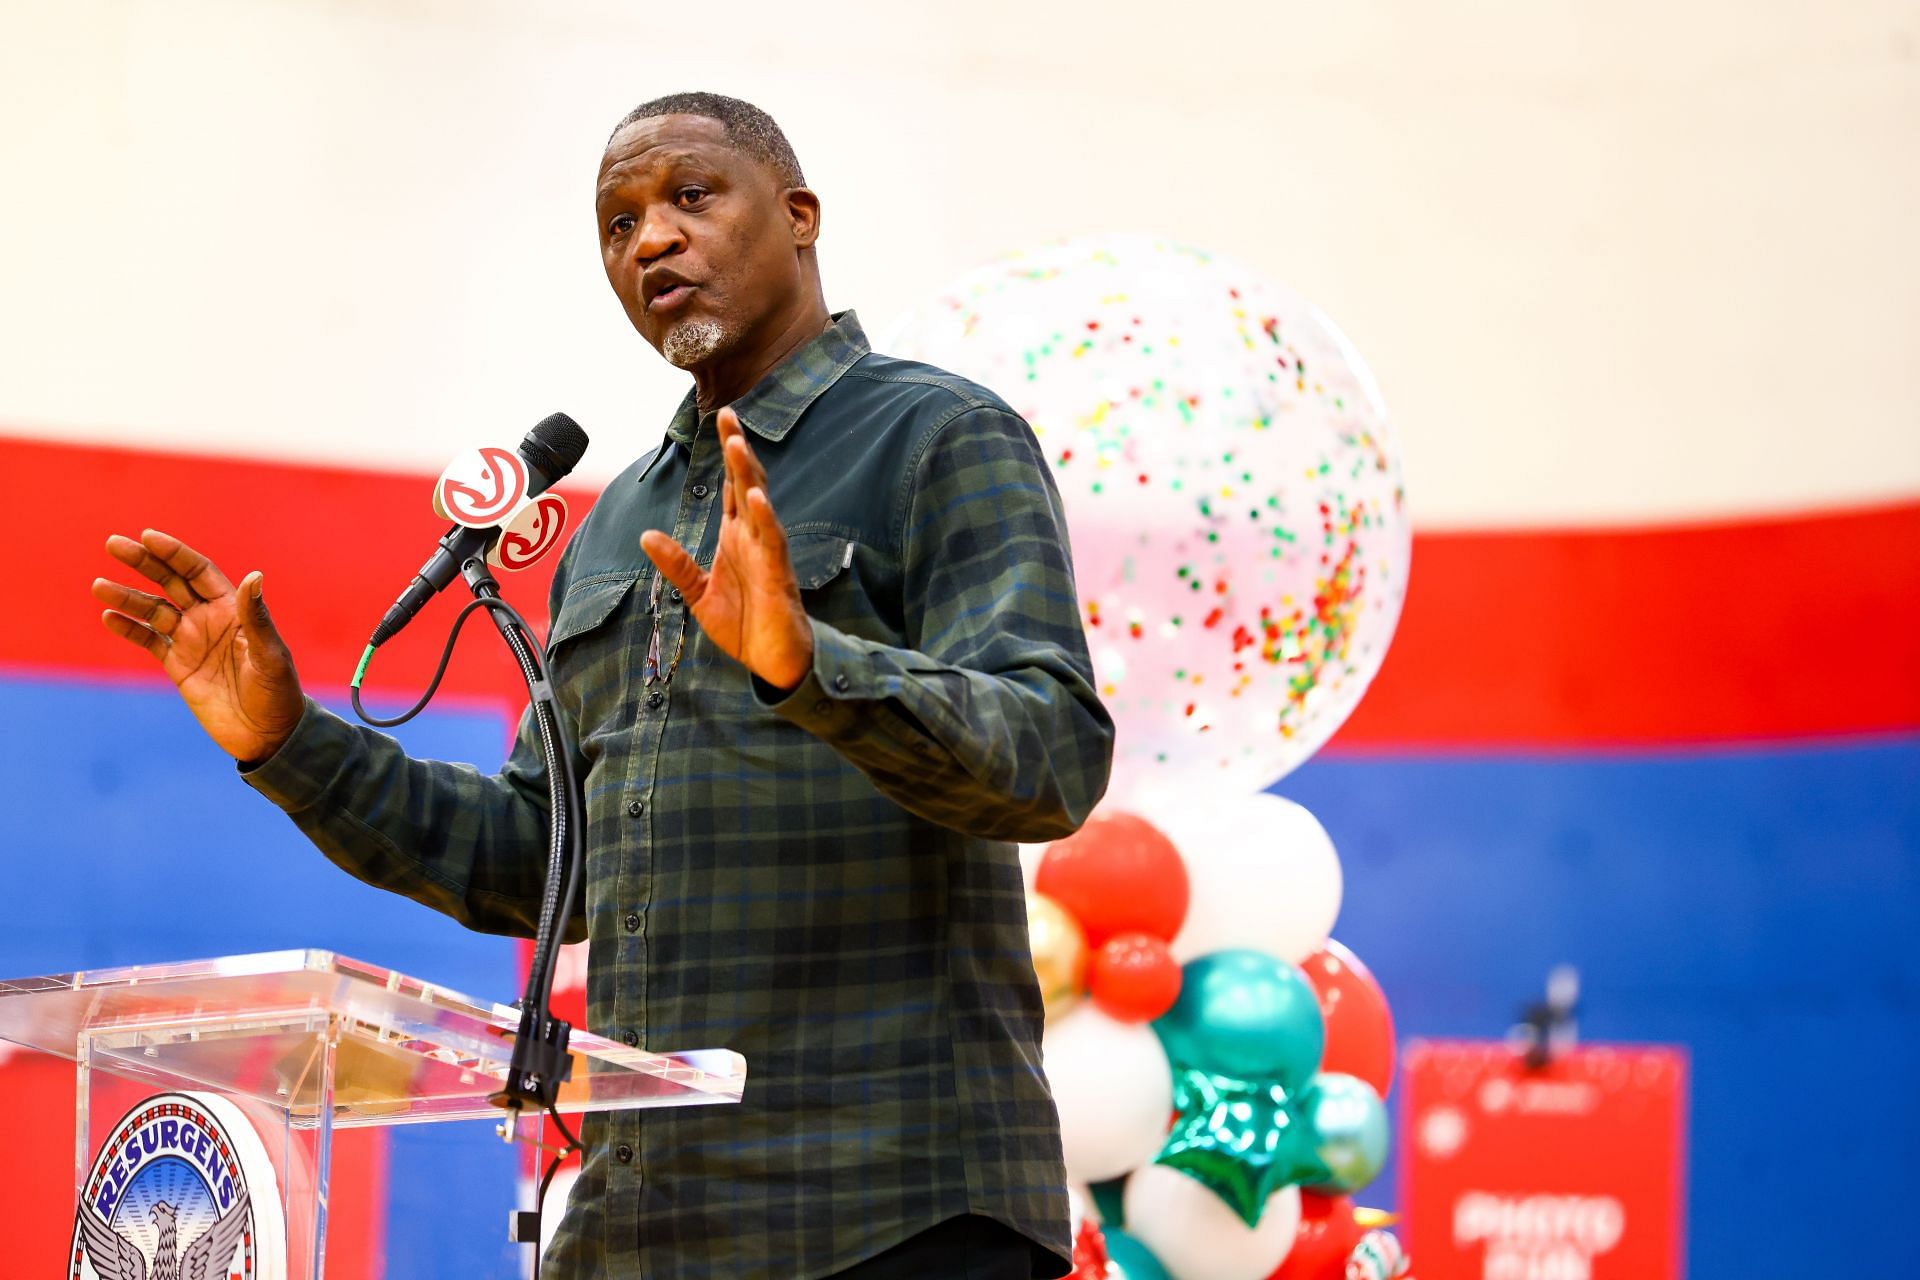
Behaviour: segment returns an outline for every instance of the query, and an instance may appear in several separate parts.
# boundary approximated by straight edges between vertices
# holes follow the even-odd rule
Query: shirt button
[[[645,701],[648,708],[656,710],[663,705],[666,699],[664,693],[659,690],[653,690],[648,693]]]
[[[644,813],[644,802],[638,799],[629,802],[626,808],[627,813],[631,817],[638,818]]]
[[[849,678],[846,674],[842,673],[835,676],[833,683],[835,689],[843,693],[849,691],[851,687],[851,682]]]
[[[640,1038],[637,1032],[630,1030],[623,1034],[622,1039],[625,1044],[630,1047],[637,1047]]]
[[[624,918],[624,928],[630,933],[637,932],[641,925],[641,918],[636,912],[629,912]]]
[[[629,1144],[621,1143],[615,1149],[614,1154],[617,1161],[623,1164],[631,1163],[634,1155],[633,1149]]]
[[[709,492],[708,487],[703,484],[695,484],[691,490],[692,496],[698,499],[704,499]]]
[[[677,603],[683,599],[681,591],[676,587],[670,587],[668,593],[671,600]]]

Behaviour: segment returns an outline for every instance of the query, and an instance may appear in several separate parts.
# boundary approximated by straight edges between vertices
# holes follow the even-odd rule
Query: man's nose
[[[685,248],[685,237],[678,220],[665,209],[648,210],[634,241],[634,255],[646,262]]]

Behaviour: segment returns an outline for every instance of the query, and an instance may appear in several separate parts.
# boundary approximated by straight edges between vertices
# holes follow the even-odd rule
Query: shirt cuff
[[[866,656],[858,641],[835,628],[814,619],[809,619],[813,642],[812,665],[799,685],[785,693],[753,675],[752,684],[759,705],[820,737],[832,739],[850,731],[858,714],[855,704],[875,696],[863,677],[867,667]]]
[[[319,802],[354,745],[354,728],[308,697],[301,717],[291,735],[274,754],[255,766],[237,765],[243,780],[287,813],[297,813]]]

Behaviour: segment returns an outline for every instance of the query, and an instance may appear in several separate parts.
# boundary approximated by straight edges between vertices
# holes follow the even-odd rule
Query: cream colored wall
[[[5,0],[0,5],[0,431],[434,467],[463,442],[509,435],[560,407],[595,434],[586,469],[603,476],[652,442],[683,384],[628,329],[601,278],[589,212],[591,174],[609,126],[637,99],[698,86],[755,99],[783,121],[826,205],[823,266],[834,306],[858,305],[871,333],[955,272],[1006,249],[1073,232],[1144,227],[1218,250],[1295,286],[1335,316],[1373,364],[1402,433],[1414,502],[1425,527],[1683,518],[1920,494],[1920,8],[1906,2],[1343,3],[826,5],[506,4],[496,0]]]

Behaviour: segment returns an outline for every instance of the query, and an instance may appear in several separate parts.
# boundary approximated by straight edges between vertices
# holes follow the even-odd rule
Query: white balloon
[[[1089,1188],[1083,1183],[1071,1180],[1067,1187],[1069,1210],[1070,1239],[1077,1241],[1084,1223],[1090,1220],[1098,1227],[1102,1220]]]
[[[1097,689],[1116,727],[1109,796],[1131,809],[1154,783],[1268,785],[1312,755],[1345,720],[1381,664],[1405,595],[1412,539],[1398,446],[1374,379],[1345,335],[1304,298],[1223,257],[1147,235],[1120,233],[1045,245],[969,272],[906,313],[883,350],[950,369],[996,389],[1029,424],[1050,465],[1070,535],[1078,594]]]
[[[1338,857],[1324,827],[1304,807],[1269,792],[1236,795],[1189,795],[1181,807],[1164,806],[1150,815],[1178,848],[1187,867],[1190,886],[1190,909],[1171,950],[1180,964],[1225,948],[1249,948],[1297,964],[1325,944],[1337,917],[1342,897],[1342,874]]]
[[[1130,1176],[1124,1194],[1126,1229],[1152,1252],[1176,1280],[1263,1280],[1283,1263],[1296,1237],[1302,1215],[1299,1187],[1288,1186],[1270,1195],[1257,1227],[1250,1229],[1230,1206],[1202,1183],[1176,1170],[1151,1164]]]
[[[1159,1151],[1168,1132],[1173,1103],[1172,1070],[1158,1038],[1146,1024],[1123,1024],[1085,1003],[1046,1028],[1042,1055],[1060,1117],[1067,1173],[1073,1181],[1089,1183],[1118,1177],[1150,1161]]]

